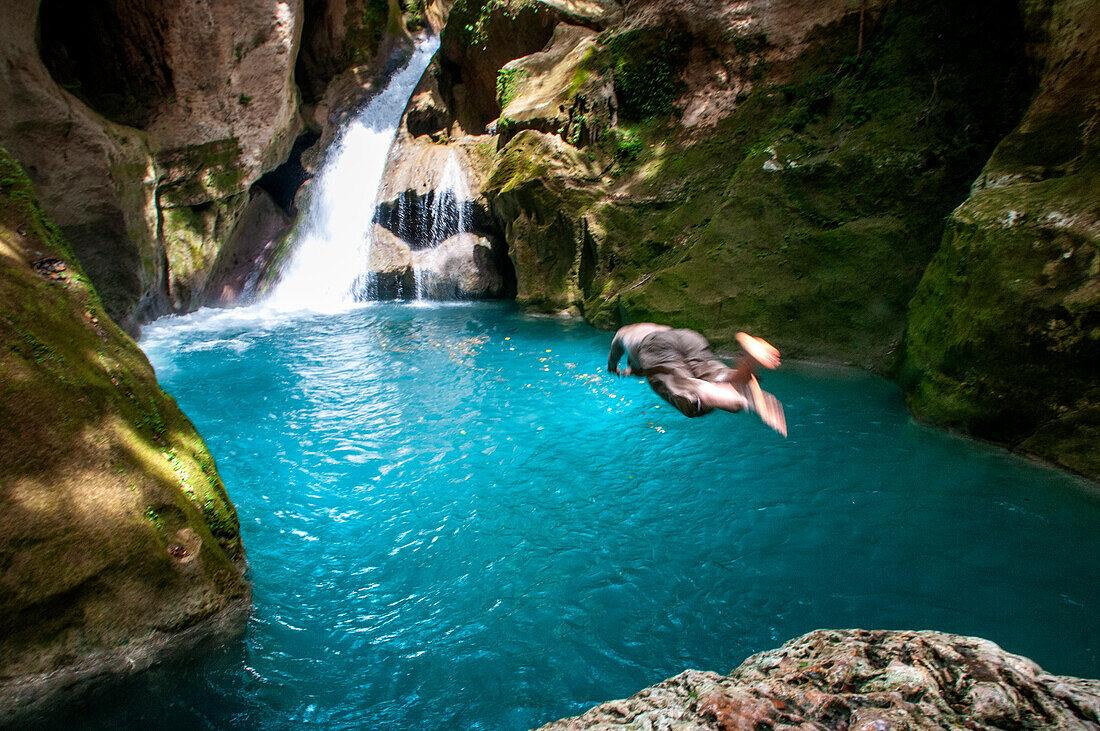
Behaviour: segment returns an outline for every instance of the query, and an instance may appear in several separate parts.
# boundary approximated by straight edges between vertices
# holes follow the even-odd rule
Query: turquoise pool
[[[721,413],[690,421],[662,402],[638,379],[619,380],[603,372],[610,335],[577,323],[531,318],[504,304],[413,305],[377,304],[335,315],[265,316],[252,311],[206,312],[152,326],[142,342],[162,382],[204,434],[238,509],[255,585],[255,612],[245,641],[205,661],[144,678],[81,717],[105,725],[138,722],[214,728],[528,728],[638,690],[689,667],[727,672],[749,655],[818,627],[925,628],[987,637],[1057,673],[1100,677],[1100,503],[1093,485],[910,422],[894,385],[850,371],[788,367],[763,379],[786,406],[791,435],[785,441],[748,416]]]

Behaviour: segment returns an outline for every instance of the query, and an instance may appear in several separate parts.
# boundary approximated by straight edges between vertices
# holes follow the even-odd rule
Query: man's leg
[[[765,424],[785,437],[787,436],[787,430],[784,411],[780,402],[771,394],[762,390],[755,376],[751,376],[745,387],[747,393],[750,410],[755,411]]]
[[[655,392],[687,416],[698,417],[717,409],[735,413],[745,409],[757,414],[766,425],[783,435],[788,436],[783,407],[773,395],[762,390],[756,378],[750,375],[748,382],[743,384],[717,383],[670,373],[648,374],[647,380]]]

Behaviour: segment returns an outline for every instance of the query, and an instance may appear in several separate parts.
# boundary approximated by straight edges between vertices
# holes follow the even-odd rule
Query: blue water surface
[[[268,316],[210,312],[156,324],[142,342],[162,382],[204,435],[239,513],[254,584],[255,613],[243,643],[166,677],[151,676],[86,717],[111,724],[139,722],[217,728],[523,729],[576,713],[691,668],[728,672],[750,655],[816,628],[932,629],[986,637],[1056,673],[1100,677],[1100,502],[1092,484],[912,423],[893,384],[851,371],[786,367],[762,379],[785,405],[791,433],[785,441],[751,416],[720,413],[690,420],[663,403],[641,379],[618,379],[604,372],[610,336],[578,323],[532,318],[505,304],[417,305],[377,304],[337,315]]]

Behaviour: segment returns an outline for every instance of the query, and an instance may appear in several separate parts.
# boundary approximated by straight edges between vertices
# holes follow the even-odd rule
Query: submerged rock
[[[596,706],[583,715],[542,726],[542,731],[579,731],[583,729],[822,729],[847,729],[851,731],[888,731],[906,729],[1100,729],[1100,681],[1050,675],[1029,659],[1008,653],[988,640],[934,632],[817,630],[775,649],[752,656],[727,676],[690,670],[628,698]]]
[[[152,368],[136,344],[111,321],[65,239],[42,214],[28,179],[14,160],[0,148],[0,425],[0,657],[0,727],[32,718],[59,703],[208,642],[230,638],[242,632],[251,598],[237,516],[205,444],[171,397],[160,391]]]

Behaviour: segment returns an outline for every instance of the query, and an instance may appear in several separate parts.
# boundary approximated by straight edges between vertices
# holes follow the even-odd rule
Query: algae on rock
[[[906,358],[901,378],[910,408],[920,418],[934,424],[957,429],[1045,458],[1094,478],[1100,475],[1100,382],[1096,364],[1100,362],[1100,139],[1100,98],[1081,98],[1081,91],[1100,87],[1100,54],[1094,41],[1100,30],[1100,7],[1081,0],[1055,2],[1045,30],[1046,67],[1039,91],[1017,128],[1001,141],[973,187],[970,197],[952,214],[940,249],[927,271],[914,298],[906,339]]]
[[[250,596],[237,517],[205,444],[171,398],[159,389],[151,366],[136,345],[111,321],[59,230],[44,217],[26,175],[7,153],[0,149],[0,420],[7,426],[0,433],[0,533],[5,566],[0,581],[0,621],[6,629],[0,640],[0,724],[26,717],[107,678],[132,673],[214,635],[224,637],[241,631]]]

